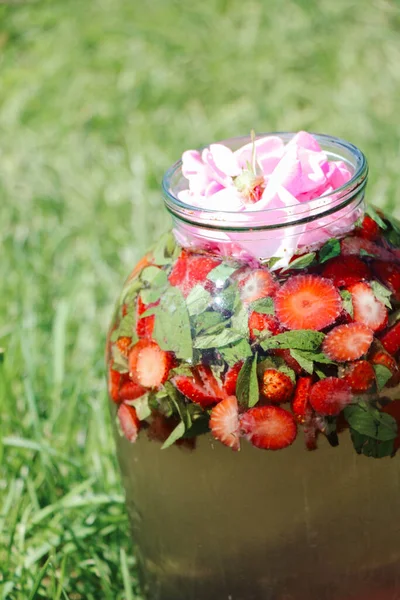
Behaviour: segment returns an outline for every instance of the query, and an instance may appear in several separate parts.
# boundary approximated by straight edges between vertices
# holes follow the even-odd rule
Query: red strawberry
[[[226,395],[231,396],[236,395],[236,386],[239,373],[243,365],[243,361],[240,361],[228,369],[224,379],[223,389]]]
[[[394,259],[394,255],[390,251],[386,250],[370,240],[357,237],[346,237],[341,242],[341,251],[344,256],[366,254],[374,256],[385,261],[391,261]]]
[[[148,309],[155,304],[149,305],[144,304],[139,294],[137,298],[137,312],[136,333],[140,338],[151,339],[153,333],[155,321],[155,315],[150,315],[146,317],[140,317]]]
[[[400,447],[400,400],[397,399],[391,402],[382,408],[382,412],[390,415],[396,420],[398,427],[398,433],[395,439],[394,444],[394,450],[398,450]]]
[[[254,446],[262,449],[277,450],[285,448],[291,445],[295,440],[297,433],[297,429],[295,421],[292,415],[287,411],[279,407],[270,406],[257,406],[245,412],[241,418],[240,426],[242,432],[246,437]]]
[[[248,320],[248,324],[250,335],[250,339],[253,343],[258,337],[254,330],[261,331],[269,331],[271,335],[275,335],[282,332],[282,329],[278,321],[275,316],[260,313],[256,312],[251,312]]]
[[[225,395],[219,383],[215,377],[210,367],[205,365],[199,365],[196,369],[203,383],[204,387],[208,392],[216,397],[221,398]]]
[[[240,280],[239,285],[241,298],[244,303],[250,303],[256,300],[270,296],[271,296],[276,292],[278,285],[272,274],[268,270],[258,269],[253,271],[247,276]]]
[[[129,352],[131,344],[132,344],[132,340],[131,338],[127,336],[123,336],[118,339],[116,343],[116,346],[123,356],[128,357]]]
[[[193,254],[183,250],[181,254],[178,258],[169,276],[169,281],[171,285],[179,287],[186,298],[193,287],[200,283],[203,283],[206,279],[211,270],[218,266],[221,262],[220,260],[207,256]]]
[[[341,298],[337,290],[329,280],[313,275],[299,275],[290,279],[280,288],[275,297],[276,314],[282,325],[290,329],[306,329],[321,330],[334,322],[342,310]]]
[[[156,388],[166,381],[172,364],[172,357],[171,353],[162,350],[156,342],[143,339],[138,341],[129,354],[129,362],[130,376],[134,382],[146,388]]]
[[[309,416],[310,411],[309,398],[312,385],[312,377],[300,377],[297,381],[295,393],[292,403],[292,410],[296,418],[299,423],[304,423]]]
[[[140,422],[135,411],[134,407],[125,404],[121,404],[118,410],[117,416],[123,433],[126,439],[132,443],[136,441],[140,427]]]
[[[338,287],[343,287],[352,285],[366,279],[369,279],[371,274],[368,266],[356,256],[338,256],[340,257],[335,257],[326,262],[322,271],[322,276],[332,280],[333,284]]]
[[[119,397],[121,401],[134,400],[142,396],[146,393],[146,389],[134,382],[129,379],[121,384],[119,392]]]
[[[209,425],[214,438],[236,451],[240,449],[240,434],[239,427],[238,404],[237,400],[235,396],[228,396],[212,409]]]
[[[396,301],[400,301],[400,266],[392,262],[382,261],[374,261],[372,264],[373,271],[383,284],[389,288],[393,293],[395,297]]]
[[[310,402],[315,411],[320,414],[326,416],[333,416],[338,414],[351,402],[352,398],[351,388],[347,382],[340,378],[330,377],[329,378],[323,379],[313,385],[310,394]]]
[[[380,339],[380,340],[386,351],[393,355],[400,349],[400,321],[397,321]]]
[[[387,325],[388,317],[388,312],[384,304],[377,299],[368,283],[360,282],[348,288],[352,296],[353,307],[354,311],[353,318],[355,322],[362,323],[374,331],[378,331],[382,329]]]
[[[291,369],[299,376],[303,371],[302,367],[299,364],[292,356],[289,349],[274,349],[270,351],[274,356],[278,356],[282,358]]]
[[[392,378],[387,382],[385,387],[395,387],[400,381],[400,371],[396,361],[391,355],[384,351],[380,350],[373,354],[370,360],[373,365],[380,365],[384,366],[389,369],[392,373]]]
[[[376,241],[380,236],[380,230],[378,225],[374,219],[368,215],[365,215],[360,227],[356,229],[356,233],[361,237],[367,239],[371,241]]]
[[[356,360],[367,352],[373,340],[373,331],[363,324],[359,323],[348,323],[350,324],[340,325],[331,330],[326,336],[323,345],[323,352],[330,358],[335,361],[344,362]]]
[[[361,393],[370,389],[375,381],[375,372],[371,364],[365,360],[360,360],[353,363],[350,363],[346,366],[343,379],[348,383],[353,393]]]
[[[120,382],[121,378],[121,374],[117,371],[111,368],[111,363],[109,368],[108,377],[108,390],[110,398],[116,403],[119,403],[121,400],[119,396]]]
[[[209,367],[201,366],[192,369],[192,377],[186,376],[175,376],[172,381],[177,389],[189,399],[205,408],[217,403],[226,397],[225,391],[220,388]]]
[[[261,391],[264,397],[271,402],[276,403],[283,403],[289,400],[293,392],[294,385],[290,377],[282,372],[275,369],[266,369],[262,377],[262,382]]]

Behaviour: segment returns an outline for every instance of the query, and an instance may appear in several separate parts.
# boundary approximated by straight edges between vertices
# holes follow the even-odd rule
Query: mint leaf
[[[167,439],[163,444],[161,447],[161,451],[162,450],[166,449],[172,445],[178,440],[182,438],[185,433],[185,425],[183,421],[181,421],[171,433]]]
[[[339,256],[341,252],[340,246],[340,242],[337,238],[332,238],[323,245],[319,251],[319,261],[321,264],[325,262],[334,257]]]
[[[148,419],[151,415],[151,409],[149,403],[149,394],[145,393],[144,395],[134,400],[124,402],[131,405],[135,408],[138,417],[140,421]]]
[[[366,212],[378,225],[381,229],[386,230],[388,228],[386,223],[385,222],[379,215],[375,209],[372,205],[367,205],[366,208]]]
[[[298,331],[294,330],[273,336],[262,342],[261,345],[264,350],[268,350],[277,348],[290,349],[295,349],[313,351],[317,350],[320,346],[325,336],[323,333],[312,330],[300,330]]]
[[[384,388],[386,384],[391,378],[393,374],[392,373],[388,368],[383,365],[377,364],[372,366],[374,366],[377,387],[378,391],[380,391]]]
[[[325,373],[320,369],[316,367],[315,368],[315,373],[319,378],[320,379],[325,379],[327,377]]]
[[[112,362],[112,369],[121,373],[125,373],[129,372],[128,360],[120,351],[116,345],[114,345],[111,350]]]
[[[225,328],[220,333],[207,335],[203,335],[199,336],[195,339],[193,344],[194,348],[202,349],[221,348],[228,345],[236,342],[244,338],[242,333],[231,328]]]
[[[364,256],[368,257],[377,258],[377,255],[373,253],[371,253],[362,248],[361,248],[359,252],[360,256]]]
[[[266,298],[261,298],[251,303],[250,307],[250,311],[259,312],[257,313],[272,315],[275,313],[274,303],[272,297],[264,297]]]
[[[140,276],[141,281],[145,283],[150,284],[157,282],[157,279],[161,277],[161,278],[164,283],[167,279],[166,272],[154,265],[151,265],[146,267],[141,271]]]
[[[363,402],[347,406],[344,410],[344,415],[351,428],[360,434],[383,442],[395,439],[397,435],[397,424],[395,420],[391,415],[382,412]]]
[[[377,458],[382,458],[387,456],[391,456],[394,452],[394,440],[380,441],[362,434],[351,428],[350,430],[352,442],[357,453],[362,454],[368,457]]]
[[[220,313],[216,311],[210,312],[205,312],[201,314],[197,315],[193,321],[194,328],[197,335],[204,334],[202,335],[208,334],[207,335],[220,332],[230,324],[230,320],[225,317]]]
[[[231,285],[222,290],[219,290],[217,295],[213,297],[214,304],[218,305],[220,309],[225,311],[234,312],[238,307],[240,303],[241,305],[240,295],[237,282],[235,282]]]
[[[220,354],[224,361],[230,366],[232,366],[238,362],[252,355],[252,350],[248,341],[243,339],[231,345],[224,348],[220,349]]]
[[[242,337],[247,339],[249,337],[248,320],[248,310],[245,304],[239,305],[239,309],[232,317],[231,321],[233,329],[242,334]]]
[[[281,271],[282,273],[289,270],[303,269],[311,265],[314,261],[316,254],[315,252],[311,252],[298,257],[295,259],[286,267]]]
[[[158,301],[165,291],[165,288],[168,283],[168,280],[166,272],[155,266],[147,266],[142,272],[140,276],[145,288],[141,290],[140,295],[143,303],[150,304]]]
[[[239,267],[239,265],[233,265],[226,263],[222,263],[211,270],[207,276],[207,279],[215,283],[223,284]]]
[[[346,290],[341,290],[340,293],[342,300],[343,308],[348,312],[351,317],[353,317],[354,313],[353,303],[352,298],[352,296],[350,292]]]
[[[248,407],[253,407],[259,401],[259,393],[257,373],[257,352],[255,355],[246,359],[239,373],[237,381],[236,390],[238,402],[242,405]]]
[[[186,300],[188,311],[190,316],[196,315],[204,312],[209,308],[212,301],[210,293],[204,288],[200,285],[196,285],[190,292]]]
[[[169,287],[161,298],[158,306],[154,307],[155,321],[153,336],[155,340],[159,345],[161,349],[174,352],[178,358],[185,360],[192,360],[192,341],[190,329],[190,321],[184,297],[178,288],[174,287]]]
[[[377,281],[374,280],[370,282],[371,287],[377,300],[381,302],[390,309],[392,308],[389,298],[391,297],[392,293],[390,290]]]
[[[134,278],[125,284],[118,303],[121,307],[124,303],[129,304],[135,300],[139,291],[143,288],[143,284],[139,278]]]
[[[178,257],[181,252],[181,248],[176,244],[176,240],[171,232],[169,232],[163,235],[153,248],[152,252],[153,256],[154,263],[159,266],[168,265],[175,261]]]
[[[307,353],[303,353],[300,351],[295,349],[291,349],[290,352],[291,355],[307,373],[312,374],[314,370],[314,365],[313,360],[308,357],[303,355]]]
[[[272,257],[267,260],[262,260],[260,261],[262,265],[266,265],[269,269],[272,269],[276,263],[278,263],[281,259],[282,261],[282,257]]]

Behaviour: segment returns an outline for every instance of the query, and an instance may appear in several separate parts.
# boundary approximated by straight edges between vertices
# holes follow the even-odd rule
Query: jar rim
[[[181,171],[182,159],[178,160],[165,172],[162,182],[162,190],[166,207],[171,214],[181,220],[197,226],[230,231],[236,231],[250,228],[254,230],[274,229],[308,222],[331,214],[345,207],[366,186],[368,175],[368,163],[365,155],[357,146],[343,139],[326,134],[316,133],[311,133],[331,160],[343,160],[355,171],[347,183],[331,192],[322,195],[316,198],[299,203],[288,205],[283,208],[266,208],[259,210],[239,212],[200,207],[188,204],[177,198],[176,181],[182,182],[183,178]],[[230,138],[215,142],[238,148],[251,141],[250,135]],[[255,140],[268,136],[277,136],[287,143],[295,136],[296,132],[267,132],[255,135]],[[281,213],[286,210],[289,218],[280,223],[280,217],[271,223],[271,219],[274,213]],[[247,222],[249,214],[252,216],[253,225]],[[257,217],[258,224],[254,226],[254,217]],[[203,150],[207,145],[197,150]]]

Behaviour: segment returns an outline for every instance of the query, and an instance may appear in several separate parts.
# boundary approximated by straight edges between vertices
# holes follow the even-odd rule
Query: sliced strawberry
[[[380,340],[386,351],[393,355],[400,349],[400,321],[399,321],[389,329],[380,339]]]
[[[294,397],[292,403],[292,411],[295,416],[296,420],[300,423],[304,423],[309,415],[310,411],[309,398],[312,385],[312,377],[300,377],[297,381]]]
[[[172,381],[178,390],[189,399],[205,408],[217,403],[226,397],[225,391],[220,388],[209,367],[201,366],[192,369],[192,377],[188,376],[175,376]]]
[[[140,427],[140,422],[135,411],[134,407],[130,406],[126,404],[121,404],[118,410],[117,416],[123,433],[126,439],[132,443],[136,441]]]
[[[361,393],[370,389],[375,381],[375,372],[371,364],[365,360],[360,360],[349,364],[345,368],[343,380],[348,383],[353,393]]]
[[[341,242],[341,251],[344,256],[355,255],[361,255],[366,254],[380,259],[386,261],[390,261],[394,259],[394,255],[390,251],[386,250],[370,240],[359,237],[346,237]]]
[[[218,398],[223,398],[225,394],[219,383],[213,373],[210,367],[205,365],[199,365],[196,369],[203,383],[204,387],[206,391]]]
[[[142,396],[146,393],[146,389],[140,385],[134,382],[129,379],[121,384],[119,392],[119,397],[121,401],[134,400]]]
[[[238,404],[237,400],[235,396],[229,396],[223,400],[212,409],[210,420],[210,428],[214,438],[236,451],[240,449],[240,434],[239,427]]]
[[[243,365],[243,361],[240,361],[228,369],[224,379],[223,389],[227,396],[231,396],[236,395],[236,386],[239,373]]]
[[[400,266],[392,262],[382,261],[374,261],[372,264],[372,269],[376,275],[387,288],[392,291],[395,297],[396,301],[400,301]]]
[[[257,406],[245,412],[241,418],[240,425],[242,433],[255,447],[263,449],[276,450],[282,449],[291,445],[295,440],[297,433],[297,427],[293,416],[287,411],[278,406]]]
[[[146,310],[155,304],[149,305],[144,304],[139,294],[137,298],[137,311],[136,332],[139,338],[151,339],[153,333],[155,321],[155,315],[150,315],[146,317],[141,317],[141,315],[145,313]]]
[[[313,275],[299,275],[290,279],[280,288],[275,297],[275,304],[276,314],[281,324],[290,329],[306,329],[321,330],[334,322],[342,310],[341,298],[337,290],[329,280]]]
[[[200,255],[196,255],[183,250],[174,265],[169,277],[170,284],[180,288],[184,296],[187,297],[193,287],[200,283],[204,283],[211,270],[218,266],[221,262],[220,260],[212,257]]]
[[[121,381],[121,373],[113,369],[110,364],[108,375],[108,390],[110,398],[116,403],[119,403],[121,400],[119,394],[120,385]]]
[[[123,356],[128,357],[129,352],[132,342],[132,341],[131,337],[125,336],[118,338],[116,345],[118,349]]]
[[[313,385],[310,394],[310,402],[315,411],[321,415],[328,416],[338,415],[352,400],[352,396],[351,389],[348,383],[342,379],[334,377],[329,377],[319,381]]]
[[[173,267],[168,279],[171,285],[177,287],[183,286],[186,280],[186,278],[188,267],[189,256],[187,251],[182,250]]]
[[[400,400],[397,399],[391,402],[384,407],[383,406],[382,412],[390,415],[396,420],[398,427],[398,432],[397,436],[394,441],[394,450],[398,450],[400,447]]]
[[[293,392],[294,386],[292,381],[288,375],[276,369],[267,369],[263,372],[261,391],[264,397],[272,403],[283,403],[289,400]]]
[[[253,343],[258,337],[255,331],[266,331],[270,332],[270,335],[275,335],[282,332],[283,330],[278,321],[275,317],[271,315],[258,313],[253,311],[250,315],[248,320],[248,324],[250,335],[250,339]]]
[[[353,307],[354,311],[353,318],[355,322],[362,323],[374,331],[378,331],[382,329],[387,325],[388,317],[388,312],[384,304],[377,299],[369,284],[364,282],[360,282],[353,285],[348,288],[352,296]]]
[[[292,356],[289,349],[274,349],[270,351],[274,356],[278,356],[282,358],[291,369],[299,376],[303,371],[302,367],[299,364]]]
[[[371,241],[376,241],[380,236],[380,229],[377,223],[373,218],[368,215],[365,215],[360,227],[356,229],[357,235],[363,238],[367,239]]]
[[[278,288],[278,284],[272,274],[268,270],[262,269],[258,269],[253,271],[247,276],[240,280],[239,284],[241,300],[245,303],[250,303],[256,300],[270,296],[273,296]]]
[[[370,359],[371,363],[374,365],[381,365],[385,367],[390,370],[392,374],[392,378],[387,382],[385,387],[395,387],[400,381],[400,371],[397,363],[395,359],[391,355],[384,351],[381,350],[374,353]]]
[[[349,323],[351,324],[340,325],[331,330],[326,336],[323,345],[323,352],[330,358],[335,361],[344,362],[356,360],[367,352],[373,340],[373,332],[366,325],[359,323]]]
[[[156,388],[166,381],[172,364],[172,357],[171,353],[162,350],[156,342],[143,339],[138,341],[129,354],[129,362],[130,376],[134,382],[146,388]]]
[[[326,262],[322,271],[322,276],[331,280],[336,287],[345,287],[370,278],[371,274],[369,268],[362,260],[355,256],[338,256],[340,257],[335,257]]]

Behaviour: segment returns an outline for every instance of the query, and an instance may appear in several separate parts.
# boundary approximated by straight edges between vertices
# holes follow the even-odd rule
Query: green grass
[[[0,345],[5,349],[0,371],[0,599],[138,600],[137,574],[129,540],[121,486],[114,454],[105,394],[103,347],[113,301],[125,275],[152,239],[169,225],[158,188],[163,172],[185,149],[216,139],[249,132],[303,128],[342,136],[359,145],[367,153],[371,167],[370,199],[395,211],[400,168],[400,5],[393,0],[269,0],[208,0],[204,2],[111,0],[10,3],[0,3]]]

